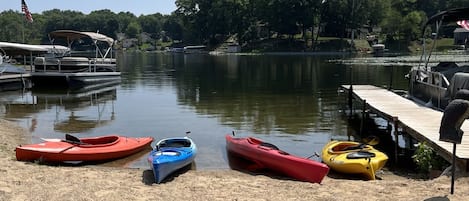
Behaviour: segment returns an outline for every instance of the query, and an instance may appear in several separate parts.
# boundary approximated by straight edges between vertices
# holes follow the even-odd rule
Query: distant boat
[[[374,44],[373,43],[372,48],[373,52],[372,50],[373,55],[378,56],[383,56],[383,55],[385,51],[385,45],[383,44]]]
[[[92,84],[94,85],[99,83],[120,81],[120,73],[117,68],[116,60],[113,56],[113,49],[114,39],[99,33],[89,32],[84,32],[69,30],[57,30],[48,34],[53,47],[57,42],[62,40],[71,50],[60,55],[35,57],[34,62],[34,70],[32,73],[33,82],[38,85],[55,86],[59,85],[71,88],[78,88]]]
[[[184,53],[188,54],[201,53],[208,53],[207,49],[206,51],[206,46],[202,45],[198,45],[196,46],[185,46],[184,49]]]
[[[7,52],[11,53],[9,47],[18,45],[21,46],[21,44],[10,43],[4,42],[0,42],[0,91],[5,91],[23,89],[28,89],[32,87],[31,74],[24,68],[20,66],[16,65],[16,60],[12,58],[12,55],[9,55]]]
[[[18,90],[21,89],[28,89],[32,88],[31,74],[20,67],[15,66],[7,63],[1,63],[0,61],[0,91]]]
[[[454,55],[454,57],[447,60],[440,60],[437,65],[430,65],[430,60],[433,49],[426,50],[424,46],[419,64],[412,67],[410,71],[406,77],[409,78],[408,97],[415,101],[438,110],[444,110],[449,103],[456,97],[456,93],[462,89],[469,89],[469,65],[466,63],[456,63],[455,58],[462,57],[467,57],[467,55]],[[437,34],[430,37],[438,38],[437,37],[444,24],[453,27],[455,22],[469,19],[469,7],[461,8],[452,9],[440,12],[429,18],[422,28],[422,36],[425,45],[425,38],[424,34],[429,32],[425,31],[427,27],[433,27],[433,25],[437,24],[437,29],[433,32]],[[432,47],[435,47],[434,43]]]
[[[182,47],[177,48],[179,47],[170,47],[172,48],[167,48],[166,52],[167,50],[167,52],[176,53],[184,53],[184,48]]]

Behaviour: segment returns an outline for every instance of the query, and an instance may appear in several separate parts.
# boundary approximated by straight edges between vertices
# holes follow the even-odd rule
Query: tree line
[[[313,30],[319,31],[321,36],[328,37],[349,38],[352,32],[364,27],[370,28],[375,27],[380,27],[380,36],[386,40],[401,40],[409,42],[418,39],[421,26],[428,17],[446,9],[462,7],[469,5],[469,0],[176,0],[176,10],[169,15],[164,15],[159,13],[136,16],[129,12],[123,12],[115,13],[107,9],[94,11],[86,15],[77,11],[55,9],[33,14],[34,22],[29,24],[24,18],[24,14],[18,11],[8,10],[0,13],[0,41],[32,43],[31,44],[49,43],[47,33],[60,29],[68,29],[86,31],[97,31],[117,39],[117,33],[123,33],[129,38],[137,38],[139,33],[145,32],[155,39],[164,39],[168,38],[188,45],[195,44],[215,45],[230,37],[234,38],[241,44],[254,43],[264,39],[277,38],[298,39],[314,38]]]

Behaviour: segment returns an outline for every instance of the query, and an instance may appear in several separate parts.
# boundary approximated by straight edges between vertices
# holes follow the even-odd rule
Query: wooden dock
[[[439,141],[439,131],[443,112],[432,109],[416,103],[389,90],[369,85],[352,85],[353,98],[362,102],[365,108],[393,123],[401,128],[414,138],[421,142],[425,142],[434,149],[437,153],[448,161],[451,161],[453,154],[453,144],[447,142]],[[464,132],[461,144],[458,144],[456,150],[456,159],[458,167],[468,170],[469,148],[469,120],[465,120],[461,127]],[[341,86],[345,91],[349,92],[350,86]]]

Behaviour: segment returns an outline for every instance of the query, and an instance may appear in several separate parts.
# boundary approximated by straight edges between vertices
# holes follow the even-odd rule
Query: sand
[[[369,181],[339,178],[328,175],[321,184],[316,184],[260,175],[254,175],[232,170],[189,170],[162,184],[148,184],[148,176],[152,174],[150,170],[121,168],[97,166],[83,166],[75,167],[42,165],[34,163],[16,161],[14,149],[17,145],[24,143],[28,136],[28,132],[10,121],[0,120],[0,191],[0,200],[36,200],[111,200],[115,201],[124,200],[242,200],[325,200],[338,201],[345,200],[350,201],[357,200],[429,200],[433,201],[456,200],[469,200],[469,177],[457,176],[455,183],[454,194],[450,194],[451,177],[444,175],[432,180],[415,179],[411,177],[386,170],[380,173],[381,180]]]

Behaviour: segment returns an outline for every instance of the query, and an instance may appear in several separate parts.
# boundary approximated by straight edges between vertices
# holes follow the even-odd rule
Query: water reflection
[[[33,104],[33,97],[30,96],[30,91],[25,91],[19,90],[17,91],[7,91],[0,93],[0,114],[2,118],[7,119],[15,120],[16,119],[22,119],[30,116],[35,113],[35,108]]]
[[[101,86],[97,88],[83,88],[78,90],[58,89],[42,89],[22,92],[18,91],[7,94],[2,93],[2,98],[1,103],[3,110],[3,118],[10,119],[28,119],[28,128],[31,133],[36,133],[38,128],[42,130],[52,124],[53,130],[59,133],[85,133],[92,129],[107,125],[115,119],[114,107],[112,105],[116,98],[116,92],[118,83],[110,83],[109,85]],[[43,120],[37,117],[41,113],[47,113],[54,116],[52,123],[46,119]],[[96,116],[90,116],[91,113],[79,114],[91,108],[96,109]],[[51,133],[47,134],[42,134],[37,138],[44,137],[62,137],[62,135],[58,136],[54,136]],[[110,104],[110,110],[105,109]]]
[[[116,100],[116,85],[112,85],[92,90],[66,91],[68,90],[48,91],[33,91],[32,96],[36,98],[36,106],[45,110],[55,108],[57,115],[54,121],[54,130],[63,133],[84,133],[92,129],[108,124],[115,119],[114,107],[111,106],[110,114],[105,114],[104,111],[105,106],[109,101],[112,106],[112,102]],[[79,111],[83,110],[88,107],[96,107],[97,115],[95,118],[91,119],[87,116],[83,116],[79,114]]]
[[[254,133],[277,133],[298,134],[331,129],[335,124],[330,122],[337,119],[335,115],[326,114],[337,110],[337,108],[328,106],[338,101],[336,91],[337,85],[346,74],[347,68],[339,68],[326,62],[322,58],[310,57],[301,58],[286,56],[240,56],[228,55],[222,56],[175,54],[148,55],[145,59],[140,59],[141,55],[133,58],[139,58],[136,67],[125,70],[123,88],[137,88],[138,80],[157,89],[170,86],[176,91],[178,104],[193,109],[199,115],[219,118],[222,124],[240,130],[248,130]]]

